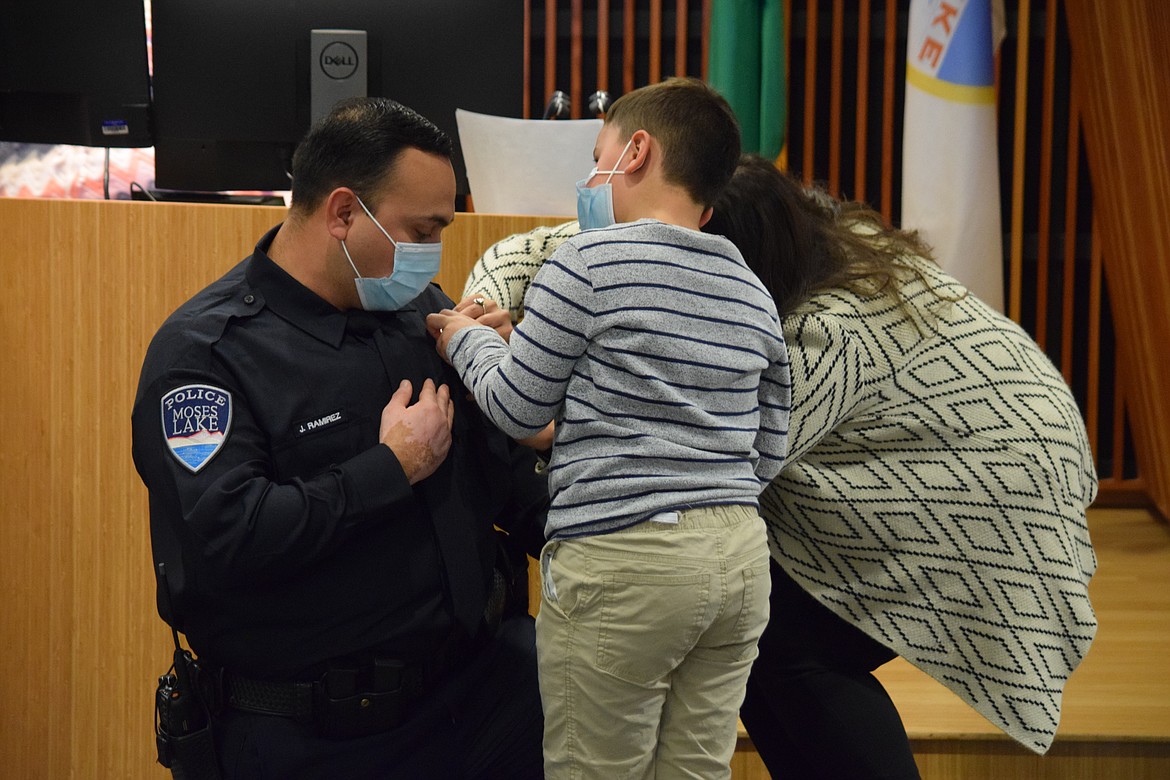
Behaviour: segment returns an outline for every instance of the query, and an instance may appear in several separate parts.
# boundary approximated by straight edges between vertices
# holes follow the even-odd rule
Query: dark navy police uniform
[[[160,614],[179,628],[210,673],[218,755],[228,777],[540,777],[542,725],[531,620],[521,611],[498,620],[500,565],[497,524],[530,553],[539,549],[548,497],[531,451],[513,444],[480,416],[454,372],[437,356],[424,316],[452,304],[433,284],[403,311],[384,313],[338,310],[296,281],[266,256],[276,228],[261,239],[254,254],[182,306],[156,333],[144,362],[133,414],[133,456],[148,491],[155,562],[165,562],[170,600],[159,594]],[[381,412],[403,378],[412,381],[415,398],[426,377],[449,386],[455,407],[451,450],[435,474],[411,487],[392,452],[378,441]],[[342,705],[369,692],[377,694],[352,713]],[[340,715],[321,704],[324,697],[342,702]]]

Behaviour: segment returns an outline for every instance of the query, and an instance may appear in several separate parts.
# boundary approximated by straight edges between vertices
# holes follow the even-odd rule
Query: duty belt
[[[247,712],[290,718],[313,729],[319,736],[330,738],[354,738],[393,729],[405,721],[413,704],[419,700],[427,689],[440,687],[439,679],[465,660],[468,642],[457,642],[430,656],[425,662],[408,664],[396,659],[375,657],[371,663],[349,666],[338,664],[324,673],[319,680],[308,682],[282,682],[258,680],[223,669],[219,674],[219,688],[224,706]]]
[[[481,643],[494,636],[499,626],[507,599],[504,579],[497,568],[489,588],[483,623],[478,637],[469,640],[458,630],[423,660],[415,662],[376,656],[362,663],[333,662],[319,680],[304,682],[281,682],[260,680],[240,675],[226,669],[205,668],[200,685],[214,711],[224,706],[247,712],[290,718],[315,730],[319,736],[331,738],[353,738],[397,728],[409,715],[409,707],[422,697],[427,689],[437,687],[441,678],[472,655]]]

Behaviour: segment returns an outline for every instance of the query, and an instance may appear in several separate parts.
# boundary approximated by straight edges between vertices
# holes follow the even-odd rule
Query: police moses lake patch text
[[[227,391],[210,385],[192,384],[171,390],[161,398],[161,408],[163,433],[168,447],[176,459],[192,473],[196,473],[206,465],[222,447],[226,440],[230,428],[232,407],[231,394]]]

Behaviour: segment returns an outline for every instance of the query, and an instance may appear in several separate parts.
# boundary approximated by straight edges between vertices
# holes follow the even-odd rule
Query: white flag
[[[903,147],[902,228],[919,230],[925,241],[933,247],[936,261],[978,297],[1001,312],[1003,307],[1002,237],[996,127],[996,105],[994,81],[994,53],[1003,37],[1002,24],[995,30],[992,5],[1002,23],[1002,0],[911,0],[908,37]]]

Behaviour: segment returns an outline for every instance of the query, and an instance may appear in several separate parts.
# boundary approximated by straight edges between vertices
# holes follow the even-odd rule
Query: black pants
[[[771,619],[759,643],[759,654],[750,675],[740,718],[774,780],[817,778],[919,778],[906,732],[894,704],[871,671],[897,655],[830,611],[803,590],[773,560],[772,569]]]
[[[216,746],[225,779],[326,778],[429,780],[494,780],[498,778],[543,779],[542,739],[543,719],[536,672],[534,622],[526,615],[505,619],[495,639],[454,678],[415,704],[412,718],[393,731],[351,740],[324,740],[291,719],[254,714],[229,709],[215,719]]]

